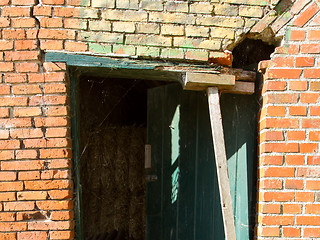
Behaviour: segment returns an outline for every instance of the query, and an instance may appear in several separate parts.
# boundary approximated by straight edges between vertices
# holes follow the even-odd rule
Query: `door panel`
[[[152,145],[152,168],[146,174],[157,175],[157,181],[147,183],[147,219],[146,234],[148,240],[179,240],[193,240],[224,239],[223,224],[215,165],[207,98],[203,92],[183,91],[177,83],[149,90],[148,97],[148,143]],[[255,158],[255,135],[255,116],[251,116],[254,110],[250,114],[246,114],[252,98],[242,98],[235,95],[226,95],[222,97],[221,104],[226,143],[230,182],[235,212],[236,228],[238,239],[249,239],[248,232],[249,221],[247,216],[251,210],[250,203],[253,187],[249,188],[248,183],[252,184],[253,165]]]

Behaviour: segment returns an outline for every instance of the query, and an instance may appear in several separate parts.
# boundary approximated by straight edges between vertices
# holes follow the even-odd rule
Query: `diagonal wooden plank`
[[[236,235],[235,231],[234,218],[230,188],[228,173],[226,154],[225,147],[224,137],[222,123],[222,118],[220,109],[219,92],[217,87],[208,87],[207,91],[208,95],[209,109],[214,148],[216,164],[218,180],[220,196],[224,227],[225,235],[225,240],[236,240]]]

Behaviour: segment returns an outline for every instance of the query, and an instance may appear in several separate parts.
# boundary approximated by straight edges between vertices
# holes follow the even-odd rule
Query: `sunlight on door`
[[[171,176],[172,189],[171,194],[171,202],[172,204],[176,202],[178,196],[179,186],[179,179],[180,171],[178,161],[177,161],[179,157],[180,153],[180,142],[179,144],[180,138],[179,132],[180,114],[180,106],[179,104],[176,108],[175,113],[172,120],[171,125],[169,126],[171,130],[171,166],[176,166]]]

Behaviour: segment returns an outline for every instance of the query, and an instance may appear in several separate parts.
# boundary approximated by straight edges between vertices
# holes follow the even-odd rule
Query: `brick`
[[[72,220],[74,218],[74,214],[73,211],[55,211],[51,212],[50,218],[53,220],[59,221],[68,220]]]
[[[40,49],[45,50],[62,50],[63,48],[63,41],[61,40],[40,40]]]
[[[122,33],[118,33],[100,32],[99,33],[93,32],[83,32],[79,34],[79,39],[83,41],[94,42],[111,43],[115,43],[120,44],[124,43],[124,37]],[[148,36],[157,38],[159,36]],[[132,36],[133,35],[128,35],[128,38]],[[126,42],[130,44],[132,43],[128,42]]]
[[[306,237],[320,237],[320,228],[304,228],[304,232],[303,236]]]
[[[161,57],[164,58],[181,59],[184,57],[184,51],[181,49],[174,49],[168,48],[170,49],[162,49],[161,52]]]
[[[289,225],[293,225],[294,221],[294,216],[262,216],[261,224],[262,223],[264,225],[280,225],[284,226]]]
[[[38,60],[40,55],[39,51],[17,51],[11,52],[13,51],[9,51],[5,52],[6,61],[14,61],[31,60]]]
[[[0,72],[12,72],[14,70],[14,66],[12,62],[0,62]]]
[[[48,193],[50,197],[50,199],[68,199],[72,198],[72,192],[69,190],[50,190]]]
[[[92,6],[95,7],[113,8],[115,7],[115,1],[113,0],[103,0],[105,1],[97,0],[92,0]]]
[[[16,233],[18,234],[18,239],[21,240],[28,240],[33,239],[40,240],[44,240],[48,239],[48,235],[47,232],[39,231],[34,231],[30,232],[20,232]]]
[[[209,35],[209,29],[208,27],[198,26],[186,26],[186,36],[189,37],[208,37]]]
[[[15,17],[29,17],[30,15],[30,8],[28,7],[14,7],[10,6],[12,7],[3,7],[2,10],[2,16]]]
[[[62,105],[67,104],[67,97],[62,95],[50,96],[51,95],[47,95],[43,96],[31,96],[30,99],[29,105],[32,106],[41,106],[45,101],[46,105]]]
[[[307,180],[306,183],[306,189],[311,190],[320,190],[320,181],[314,180]]]
[[[16,150],[16,159],[36,159],[37,157],[37,151],[35,150]]]
[[[281,211],[281,205],[279,204],[259,204],[258,207],[258,212],[266,213],[270,214],[274,213],[274,214],[278,213],[278,215]]]
[[[285,157],[285,161],[287,165],[304,165],[304,156],[302,155],[286,155]]]
[[[195,50],[187,50],[185,53],[185,58],[191,60],[203,61],[207,61],[209,56],[207,55],[209,55],[207,51]],[[210,41],[209,39],[208,41]]]
[[[0,27],[2,28],[9,27],[10,26],[10,22],[9,18],[5,17],[0,17]]]
[[[320,157],[318,156],[309,156],[308,155],[307,160],[308,165],[320,165]]]
[[[47,199],[48,193],[45,191],[24,191],[22,192],[18,192],[17,194],[17,198],[19,201],[24,200],[43,200]]]
[[[307,107],[303,106],[290,106],[289,109],[289,114],[293,116],[306,116],[307,114]]]
[[[320,44],[301,44],[301,53],[320,53]]]
[[[127,35],[126,40],[126,44],[136,45],[155,46],[171,46],[171,37],[167,37],[151,35],[141,35],[133,34],[131,35]]]
[[[39,85],[35,84],[29,85],[16,85],[12,87],[12,90],[14,94],[21,95],[28,95],[37,94],[41,94],[42,92]]]
[[[285,116],[286,110],[287,109],[283,106],[268,106],[266,111],[268,116]]]
[[[70,139],[62,138],[52,138],[48,139],[47,143],[47,147],[49,148],[54,147],[69,147],[69,148],[71,147],[71,143]]]
[[[313,131],[309,133],[309,140],[314,141],[320,141],[320,131]]]
[[[244,20],[240,18],[231,17],[227,18],[221,16],[210,17],[204,16],[196,19],[196,23],[197,25],[212,26],[223,27],[236,28],[240,28],[244,26]]]
[[[112,28],[114,32],[119,32],[134,33],[135,31],[135,23],[133,22],[113,22],[112,24]]]
[[[141,4],[141,8],[145,10],[156,11],[162,11],[163,9],[163,4],[161,2],[157,1],[142,0],[140,4]]]
[[[283,236],[286,237],[300,237],[301,235],[301,230],[300,228],[288,227],[283,227]]]
[[[52,237],[54,239],[74,239],[74,231],[50,231],[50,237]]]
[[[75,29],[80,29],[84,30],[88,28],[87,27],[88,24],[86,19],[79,19],[71,18],[68,18],[64,19],[64,28]],[[90,30],[95,30],[93,29],[92,29],[89,27]],[[109,24],[110,26],[110,23]]]
[[[275,53],[286,54],[297,54],[299,51],[299,46],[297,45],[289,44],[285,44],[285,45],[278,47],[275,48]]]
[[[26,231],[27,229],[27,223],[25,222],[0,222],[0,231]]]
[[[296,57],[296,65],[294,66],[299,67],[310,67],[314,66],[314,57]]]
[[[267,118],[266,121],[266,128],[298,128],[299,126],[299,121],[298,119],[284,118]]]
[[[44,231],[50,230],[54,230],[73,229],[73,222],[69,221],[50,221],[46,222],[42,221],[31,221],[33,222],[28,222],[28,230],[46,230]]]
[[[210,36],[213,38],[217,38],[230,39],[234,39],[235,37],[235,31],[232,29],[228,28],[216,27],[212,27],[214,28],[210,28]]]
[[[310,84],[310,90],[315,91],[320,91],[320,81],[311,81]]]
[[[29,210],[33,210],[35,206],[35,203],[32,201],[25,201],[23,202],[5,202],[4,205],[4,210],[7,211],[16,211]]]
[[[320,69],[305,69],[304,72],[304,77],[307,78],[319,78],[320,70]]]
[[[42,0],[42,3],[46,5],[63,5],[65,2],[65,0]]]
[[[290,10],[291,10],[292,13],[296,14],[302,10],[310,1],[308,0],[298,0],[296,1],[295,1]]]
[[[192,38],[178,37],[174,37],[174,46],[177,47],[191,49],[200,49],[219,50],[221,47],[221,40],[216,39],[208,40],[207,40],[203,38]],[[200,53],[203,55],[207,55],[209,54],[204,54],[204,50]],[[195,51],[200,51],[198,50],[197,50]]]
[[[234,5],[224,4],[218,4],[214,6],[214,12],[216,15],[229,16],[237,16],[239,12],[239,7]]]
[[[108,9],[102,12],[102,18],[107,20],[128,21],[132,22],[130,21],[146,22],[147,20],[148,15],[146,12],[140,11],[127,10],[123,11],[119,10],[110,10]]]
[[[33,15],[38,16],[51,16],[52,14],[52,7],[50,6],[41,6],[37,5],[39,6],[34,6],[33,9]]]
[[[165,5],[165,10],[169,12],[183,12],[187,13],[188,11],[188,3],[182,2],[166,2]],[[161,3],[158,4],[161,5]],[[161,6],[158,7],[161,8]],[[191,9],[191,6],[190,7]]]
[[[60,40],[74,40],[75,38],[75,32],[74,30],[58,29],[60,30],[54,29],[40,29],[39,32],[39,38],[42,39]]]
[[[302,72],[302,70],[300,69],[268,69],[267,72],[267,78],[274,79],[299,79]]]
[[[0,172],[0,181],[12,181],[16,180],[17,176],[16,172]]]
[[[36,202],[36,206],[41,210],[67,210],[72,208],[73,206],[73,204],[72,200],[63,200],[65,201],[59,200],[60,201],[54,200],[48,200],[46,201],[38,201]]]
[[[266,99],[267,103],[297,103],[299,95],[295,93],[280,93],[274,94],[274,93],[266,96]]]
[[[308,214],[320,214],[320,204],[307,204],[305,207],[305,212]]]
[[[40,67],[39,64],[40,63],[32,62],[23,62],[19,63],[19,62],[15,64],[16,70],[16,71],[21,73],[30,72],[38,72]]]
[[[319,10],[319,8],[316,3],[313,3],[307,7],[303,12],[299,14],[295,20],[293,22],[293,26],[297,26],[301,27],[305,25]]]
[[[268,81],[266,84],[266,90],[278,91],[282,91],[286,90],[286,85],[287,85],[285,81]]]
[[[136,47],[127,45],[113,45],[113,51],[115,54],[126,55],[137,55],[135,54],[136,50]]]
[[[2,150],[0,153],[0,159],[3,160],[9,160],[14,158],[14,151],[11,150],[7,151]]]
[[[139,1],[137,0],[116,0],[116,8],[130,9],[134,9],[138,10],[139,8]]]
[[[65,44],[65,50],[75,52],[82,52],[87,51],[88,46],[87,45],[86,43],[76,42],[72,42],[66,41]]]
[[[47,28],[61,28],[63,25],[62,18],[50,18],[42,17],[44,18],[40,18],[40,27]]]
[[[303,119],[301,120],[302,122],[302,127],[305,128],[318,128],[319,124],[320,124],[320,120],[318,119]]]
[[[311,40],[320,40],[320,30],[309,30],[308,39]]]
[[[292,179],[288,179],[286,180],[285,181],[285,188],[288,189],[301,189],[299,190],[303,189],[303,180]]]
[[[303,103],[316,103],[318,101],[320,94],[318,93],[301,93],[300,96],[300,102]]]
[[[4,170],[39,170],[44,169],[44,160],[23,160],[19,161],[9,161],[1,162],[1,169]],[[26,151],[25,149],[24,151]]]
[[[291,167],[266,167],[262,169],[261,170],[261,177],[293,177],[294,175],[295,169]]]
[[[278,179],[275,180],[271,179],[268,179],[264,180],[260,180],[260,183],[259,188],[266,189],[282,189],[282,181]]]
[[[286,39],[289,41],[301,41],[305,40],[306,32],[301,30],[294,30],[288,29],[286,33]]]
[[[3,50],[12,50],[13,48],[13,40],[0,40],[0,48],[1,52]]]
[[[276,237],[280,236],[280,231],[279,227],[259,227],[258,236],[265,237]]]
[[[8,118],[10,113],[9,110],[9,108],[0,108],[0,118]]]
[[[296,219],[296,224],[299,225],[313,225],[317,226],[320,221],[320,216],[297,216]]]
[[[263,199],[261,200],[268,202],[272,201],[281,202],[286,202],[293,201],[294,197],[294,192],[266,192],[264,193],[263,194]]]
[[[21,180],[39,180],[40,178],[40,172],[38,171],[23,171],[18,173],[18,179]],[[32,200],[34,199],[29,199]],[[27,192],[26,193],[27,195]]]
[[[111,22],[109,21],[101,20],[99,21],[89,21],[89,29],[95,31],[111,31]]]
[[[314,153],[318,152],[318,144],[316,143],[300,143],[300,153]]]
[[[184,26],[178,25],[168,24],[164,24],[163,26],[162,24],[161,30],[161,34],[166,35],[179,36],[184,35]],[[187,33],[187,30],[186,31]]]
[[[320,167],[311,167],[311,166],[307,168],[297,168],[296,176],[301,177],[310,177],[308,178],[316,177],[320,177]]]
[[[159,24],[155,23],[138,23],[137,26],[137,33],[146,33],[159,34],[160,30]]]
[[[43,65],[44,69],[47,73],[46,72],[46,76],[59,75],[62,74],[57,72],[65,72],[67,68],[66,63],[62,62],[44,62]],[[45,80],[48,81],[48,79]],[[64,79],[64,76],[63,77]]]
[[[62,189],[71,188],[71,181],[69,180],[39,180],[37,181],[25,181],[25,189],[28,190],[49,190]],[[49,194],[50,196],[50,193]]]
[[[26,74],[16,73],[9,73],[4,75],[4,79],[6,83],[22,83],[27,82],[27,76]]]
[[[22,39],[26,39],[26,31],[23,29],[5,29],[1,32],[3,32],[3,39],[13,39],[17,40]]]
[[[307,90],[308,84],[308,82],[306,81],[290,81],[289,84],[289,89],[292,90],[298,90],[300,91]]]
[[[37,47],[37,41],[35,40],[16,40],[15,43],[15,49],[18,50],[35,50]]]
[[[64,158],[71,157],[71,151],[70,151],[67,149],[40,149],[40,158]]]
[[[261,18],[263,15],[263,9],[262,7],[250,6],[240,6],[239,9],[239,15],[245,17],[252,17]]]
[[[15,18],[17,19],[12,19],[12,27],[17,28],[31,28],[36,26],[36,22],[34,18]]]

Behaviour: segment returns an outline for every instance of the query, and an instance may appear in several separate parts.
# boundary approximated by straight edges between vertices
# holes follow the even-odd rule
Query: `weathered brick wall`
[[[260,177],[258,203],[257,233],[260,239],[272,239],[276,238],[287,239],[320,239],[320,158],[319,153],[320,129],[320,109],[319,105],[320,95],[320,19],[318,2],[297,1],[290,11],[300,13],[291,19],[290,25],[286,30],[285,40],[281,47],[277,48],[268,64],[269,66],[265,75],[264,87],[262,92],[263,100],[260,122],[260,152],[259,171]]]
[[[21,0],[0,0],[0,147],[0,239],[70,239],[74,238],[73,185],[71,173],[71,151],[68,78],[65,63],[44,63],[43,57],[46,51],[56,51],[108,56],[135,56],[169,59],[207,61],[209,57],[222,56],[225,49],[230,47],[248,31],[255,33],[270,29],[276,33],[287,32],[285,42],[276,50],[266,74],[262,96],[263,102],[260,121],[259,198],[257,224],[257,235],[261,238],[320,238],[319,186],[319,131],[319,71],[319,21],[318,15],[311,19],[319,10],[319,1],[297,0],[292,9],[281,16],[271,9],[280,1],[250,0],[173,1],[147,0]],[[286,28],[288,20],[294,22],[292,27]]]

